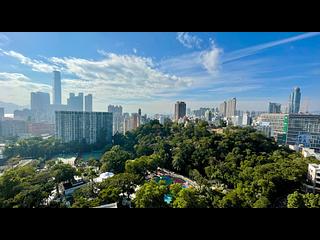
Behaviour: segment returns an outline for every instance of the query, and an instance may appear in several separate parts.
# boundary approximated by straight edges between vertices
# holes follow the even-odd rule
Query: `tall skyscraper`
[[[113,114],[113,134],[114,134],[118,132],[122,132],[122,130],[124,127],[123,122],[124,116],[122,114],[123,109],[122,106],[112,105],[108,105],[108,112],[114,113]]]
[[[85,111],[88,112],[92,112],[93,108],[92,99],[92,94],[89,94],[85,96]]]
[[[219,109],[220,115],[224,117],[226,116],[227,104],[227,103],[225,100],[224,102],[220,104]]]
[[[281,113],[281,104],[277,103],[275,103],[269,102],[269,113]]]
[[[56,105],[61,105],[61,73],[58,71],[53,71],[54,76],[53,89],[53,104]]]
[[[243,112],[242,121],[242,125],[245,126],[251,125],[251,117],[250,117],[248,112],[244,113]]]
[[[209,110],[207,110],[204,115],[205,115],[205,120],[209,122],[212,121],[212,112]]]
[[[4,108],[1,107],[0,110],[0,121],[2,121],[3,120],[5,115],[4,114]]]
[[[131,130],[130,121],[130,116],[125,115],[123,122],[123,134],[126,134],[126,132]]]
[[[140,126],[140,122],[139,120],[140,118],[138,113],[132,113],[131,116],[131,128],[134,129],[138,128]]]
[[[31,92],[31,110],[34,111],[47,111],[50,105],[50,97],[49,93],[39,92]]]
[[[15,110],[14,113],[14,120],[30,121],[31,121],[32,117],[32,111],[29,109],[24,109],[22,110]]]
[[[186,103],[184,102],[177,101],[175,105],[175,110],[174,117],[175,121],[179,121],[178,120],[185,117],[186,115]]]
[[[70,93],[69,96],[69,98],[67,100],[68,110],[71,111],[83,111],[83,93],[79,93],[76,97],[74,93]]]
[[[144,120],[144,117],[142,115],[141,108],[139,108],[138,111],[138,125],[140,126],[141,125],[143,120]]]
[[[229,118],[233,117],[231,116],[236,116],[236,98],[232,98],[234,99],[230,99],[227,103],[226,117]]]
[[[299,87],[295,87],[290,95],[289,100],[289,113],[299,113],[300,109],[301,93],[300,89]]]
[[[133,130],[137,128],[141,125],[140,120],[142,118],[146,118],[146,114],[145,116],[141,116],[141,118],[140,119],[139,113],[132,113],[131,116],[127,114],[124,114],[123,125],[123,131],[124,135],[127,131],[129,131]]]
[[[82,142],[84,141],[88,144],[102,143],[109,144],[112,142],[112,113],[102,112],[92,112],[60,111],[55,111],[56,124],[56,128],[55,132],[57,138],[62,140],[62,142],[73,142],[71,141]]]

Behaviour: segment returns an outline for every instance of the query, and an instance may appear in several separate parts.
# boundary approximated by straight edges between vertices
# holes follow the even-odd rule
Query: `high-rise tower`
[[[53,87],[53,104],[56,105],[61,105],[61,73],[58,71],[53,71],[54,76]]]

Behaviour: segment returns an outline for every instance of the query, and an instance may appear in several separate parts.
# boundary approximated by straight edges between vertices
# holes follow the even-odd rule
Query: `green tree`
[[[305,206],[303,195],[296,191],[295,192],[289,195],[288,194],[288,198],[287,207],[290,208],[304,208]]]
[[[307,208],[320,208],[320,195],[318,194],[308,193],[304,195],[304,199],[305,205]]]
[[[173,157],[172,164],[174,169],[180,173],[187,175],[190,169],[191,156],[194,150],[194,148],[192,140],[188,139],[183,142],[173,149]]]
[[[268,207],[270,204],[270,202],[268,198],[264,197],[260,197],[253,205],[254,208],[268,208]]]
[[[84,172],[82,174],[83,177],[91,182],[92,182],[94,178],[98,177],[98,175],[95,168],[91,167],[86,167],[84,170]]]
[[[76,190],[75,191],[72,196],[73,197],[73,201],[72,208],[90,208],[99,206],[101,203],[99,198],[98,197],[97,189],[95,185],[95,183],[90,183]]]
[[[131,158],[131,154],[129,152],[122,150],[120,146],[113,146],[110,151],[106,152],[103,156],[101,160],[102,164],[101,169],[102,172],[109,171],[115,173],[120,173],[124,172],[125,168],[125,162]]]
[[[131,200],[131,195],[134,193],[137,186],[143,182],[143,179],[138,175],[133,174],[129,173],[119,173],[121,174],[117,174],[112,177],[108,178],[101,183],[99,185],[99,189],[102,191],[98,194],[101,199],[105,199],[106,201],[117,200],[118,203],[121,203],[122,197],[120,196],[123,196],[126,200],[130,202]],[[111,195],[109,197],[108,199],[107,193]]]
[[[182,189],[178,194],[174,202],[173,203],[173,207],[176,208],[206,208],[207,206],[205,198],[200,194],[199,193],[196,189],[192,188],[185,188],[187,189]]]
[[[119,203],[121,200],[120,193],[121,195],[121,189],[113,186],[108,186],[100,191],[98,197],[100,200],[101,204],[105,204],[117,202]]]
[[[100,161],[97,160],[93,158],[90,158],[88,161],[87,165],[93,167],[100,167],[101,166]]]
[[[167,186],[165,182],[161,181],[158,183],[152,180],[153,181],[148,182],[141,186],[141,187],[136,193],[136,198],[134,199],[134,203],[136,208],[164,208],[168,207],[168,204],[164,201],[165,193],[166,195],[169,191]]]
[[[172,201],[173,203],[178,196],[179,192],[183,189],[181,184],[177,183],[173,184],[172,184],[169,186],[170,194],[172,198]]]
[[[287,207],[290,208],[320,208],[320,195],[311,193],[303,194],[296,191],[293,193],[288,195],[287,200]]]
[[[0,178],[0,207],[13,208],[27,208],[42,207],[46,205],[46,201],[49,196],[54,188],[54,184],[52,179],[49,173],[45,171],[41,172],[37,172],[34,166],[30,165],[26,165],[28,166],[19,167],[6,171]]]
[[[51,170],[51,173],[55,180],[56,185],[56,189],[58,196],[59,194],[59,184],[63,182],[67,182],[71,183],[72,180],[74,180],[74,176],[76,175],[76,169],[71,166],[68,164],[59,163],[59,164],[54,165]]]
[[[156,154],[152,154],[154,155],[147,156],[143,156],[134,160],[128,160],[125,165],[125,168],[126,172],[139,175],[143,177],[148,175],[149,172],[154,172],[157,168],[160,164],[161,166],[162,159]]]

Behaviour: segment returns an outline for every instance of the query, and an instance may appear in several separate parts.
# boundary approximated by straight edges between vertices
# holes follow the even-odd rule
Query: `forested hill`
[[[140,208],[151,207],[196,208],[241,208],[294,207],[320,207],[320,195],[302,193],[302,184],[306,179],[308,162],[319,163],[315,158],[304,158],[298,153],[292,151],[285,147],[280,147],[272,140],[251,128],[227,128],[221,133],[215,133],[204,120],[196,123],[181,124],[166,122],[163,126],[157,121],[152,121],[124,135],[118,133],[114,137],[114,143],[112,147],[106,147],[106,151],[100,161],[90,161],[83,165],[78,165],[75,170],[69,166],[51,163],[45,170],[36,171],[37,166],[30,166],[9,170],[0,177],[0,207],[51,207],[45,203],[51,191],[63,182],[71,182],[76,174],[91,183],[87,186],[76,191],[71,202],[71,207],[92,207],[115,202],[120,206],[124,199],[130,201],[130,196],[135,192],[135,197],[129,206]],[[183,188],[178,184],[165,185],[166,183],[147,180],[146,176],[156,171],[157,167],[167,169],[190,178],[196,182],[199,186],[195,188]],[[56,151],[55,141],[42,143],[40,139],[32,140],[24,140],[23,145],[11,145],[10,153],[15,157],[14,153],[19,152],[19,148],[31,145],[45,153],[47,146]],[[106,171],[113,172],[115,176],[107,179],[100,183],[95,183],[91,180],[99,174]],[[164,201],[166,195],[172,196],[172,201],[168,203]],[[54,207],[66,207],[61,202]],[[57,143],[60,150],[62,143]],[[37,146],[37,140],[41,147]]]

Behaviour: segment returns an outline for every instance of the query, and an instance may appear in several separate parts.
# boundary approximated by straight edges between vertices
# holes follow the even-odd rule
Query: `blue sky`
[[[145,113],[172,113],[175,100],[185,100],[189,108],[196,108],[204,106],[215,107],[222,101],[237,96],[239,110],[266,110],[269,101],[286,104],[291,90],[294,86],[300,86],[302,93],[302,106],[308,105],[310,111],[320,111],[320,33],[286,32],[207,32],[203,33],[195,32],[176,32],[106,33],[23,33],[5,32],[0,34],[0,101],[26,105],[30,104],[30,91],[43,91],[51,93],[52,70],[57,69],[62,72],[63,103],[65,103],[69,92],[93,93],[94,99],[94,111],[105,111],[108,104],[122,104],[125,111],[136,112],[140,106]]]

